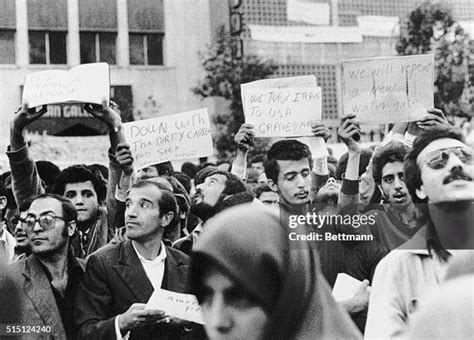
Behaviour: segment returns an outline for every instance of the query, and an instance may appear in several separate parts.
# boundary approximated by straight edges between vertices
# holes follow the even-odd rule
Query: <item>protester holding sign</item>
[[[120,177],[120,167],[111,159],[108,184],[106,184],[99,173],[83,165],[72,166],[63,170],[56,180],[54,189],[55,193],[65,196],[73,203],[78,211],[77,235],[72,242],[77,256],[83,258],[107,243],[113,237],[115,226],[108,219],[105,202],[111,202],[106,205],[110,209],[114,208],[113,195],[117,181]],[[11,125],[10,144],[7,154],[10,160],[14,193],[18,206],[23,205],[25,201],[31,199],[45,191],[39,177],[36,166],[30,155],[23,133],[24,129],[31,123],[40,118],[46,111],[45,105],[41,110],[29,109],[25,103],[14,116]],[[120,116],[109,106],[105,106],[87,104],[84,109],[102,121],[108,126],[111,145],[110,153],[115,154],[116,145],[124,139]]]

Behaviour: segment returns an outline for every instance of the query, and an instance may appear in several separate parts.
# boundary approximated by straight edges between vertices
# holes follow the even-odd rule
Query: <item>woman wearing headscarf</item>
[[[281,225],[278,216],[264,208],[247,205],[242,205],[226,210],[209,221],[205,231],[193,249],[192,284],[203,310],[206,332],[211,339],[228,338],[253,339],[357,339],[362,337],[347,314],[337,304],[331,296],[329,288],[320,271],[316,248],[312,249],[306,242],[289,241],[289,228]]]

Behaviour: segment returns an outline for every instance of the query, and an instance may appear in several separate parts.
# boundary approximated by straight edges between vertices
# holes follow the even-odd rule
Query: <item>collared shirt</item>
[[[451,253],[442,247],[432,224],[429,222],[423,227],[408,241],[382,259],[376,269],[372,285],[370,297],[367,323],[365,331],[365,337],[388,338],[404,336],[413,313],[417,310],[420,299],[424,299],[424,295],[443,281]]]
[[[155,290],[160,289],[162,284],[165,270],[165,260],[167,256],[165,244],[162,241],[161,244],[160,251],[156,258],[152,260],[148,260],[141,255],[138,251],[132,241],[133,250],[134,249],[144,269],[146,275]],[[114,321],[116,337],[117,340],[128,339],[130,334],[130,331],[124,336],[122,337],[119,327],[118,320],[118,315]]]
[[[6,257],[6,261],[5,259],[0,259],[0,263],[1,262],[8,264],[12,262],[15,254],[15,250],[16,242],[15,238],[11,235],[6,226],[6,223],[2,222],[0,222],[0,227],[3,231],[1,236],[0,239],[0,243],[3,243],[2,248],[4,247]]]

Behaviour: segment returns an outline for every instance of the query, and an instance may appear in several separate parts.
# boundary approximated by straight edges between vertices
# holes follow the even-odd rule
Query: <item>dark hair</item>
[[[57,177],[58,177],[61,171],[59,167],[53,163],[49,161],[44,160],[40,160],[35,162],[39,177],[44,183],[47,188],[53,186]]]
[[[267,154],[267,157],[264,163],[265,173],[268,179],[272,179],[274,183],[277,183],[279,172],[280,171],[279,166],[277,162],[279,160],[293,160],[297,161],[305,158],[308,160],[310,168],[312,168],[312,155],[309,147],[305,144],[299,141],[292,139],[287,139],[285,140],[280,140],[273,144]]]
[[[206,178],[212,175],[219,174],[217,175],[222,175],[226,177],[225,187],[223,193],[221,194],[227,195],[231,195],[247,191],[245,185],[241,179],[237,176],[236,175],[226,171],[216,170],[214,170],[209,173],[206,177]]]
[[[399,162],[403,163],[406,153],[407,155],[408,148],[404,144],[397,142],[391,142],[386,145],[382,147],[374,154],[373,159],[373,176],[375,183],[380,184],[382,176],[382,171],[384,167],[387,163]]]
[[[4,196],[7,197],[7,189],[3,180],[0,180],[0,196]]]
[[[182,172],[175,172],[173,176],[174,177],[182,184],[188,194],[190,194],[192,187],[191,178],[186,174]]]
[[[360,159],[359,164],[359,177],[365,172],[368,165],[372,156],[372,151],[369,149],[361,149]],[[348,160],[348,154],[347,152],[341,156],[338,162],[336,167],[336,171],[335,175],[337,180],[342,180],[343,175],[346,171],[347,164]]]
[[[52,198],[58,200],[61,204],[63,217],[66,223],[77,220],[77,212],[75,207],[68,199],[63,196],[56,194],[50,193],[47,193],[36,196],[34,199],[31,200],[30,205],[35,201],[41,199]]]
[[[274,192],[268,184],[260,184],[255,190],[255,195],[258,199],[263,194],[261,193],[270,192]]]
[[[420,203],[427,202],[428,198],[420,199],[416,194],[416,190],[420,188],[422,184],[421,175],[421,170],[418,166],[417,162],[417,158],[421,151],[432,142],[438,139],[448,138],[457,140],[465,143],[463,135],[458,129],[452,128],[443,128],[435,128],[423,131],[415,140],[412,148],[405,158],[404,166],[405,174],[405,183],[414,203]]]
[[[198,172],[198,166],[190,162],[184,162],[181,167],[181,171],[187,175],[192,179],[195,177],[197,172]]]
[[[265,160],[265,159],[264,155],[257,155],[251,159],[250,164],[258,163],[262,162],[262,164]]]
[[[93,170],[97,170],[101,175],[104,181],[107,182],[108,180],[108,178],[109,172],[107,167],[101,164],[92,164],[87,166]]]
[[[219,170],[214,166],[209,166],[199,170],[194,178],[194,182],[195,186],[196,186],[204,182],[205,178],[209,176],[209,173]]]
[[[254,200],[254,196],[251,192],[245,191],[244,192],[240,192],[235,194],[233,194],[225,198],[218,204],[216,214],[224,210],[238,205],[252,202]]]
[[[172,212],[174,215],[172,222],[171,221],[170,226],[175,225],[175,223],[179,222],[178,209],[177,203],[172,191],[168,190],[170,189],[162,183],[151,180],[140,180],[133,184],[131,189],[136,188],[142,188],[148,186],[154,186],[158,188],[161,194],[158,200],[158,203],[160,211],[160,217],[169,212]]]
[[[93,185],[98,198],[98,203],[101,204],[105,201],[106,195],[106,184],[103,179],[101,174],[96,170],[94,170],[83,164],[77,164],[69,167],[63,170],[57,178],[53,191],[53,193],[60,195],[64,195],[66,184],[73,183],[80,183],[88,181],[91,181]]]
[[[173,193],[174,195],[178,205],[181,212],[188,212],[191,204],[191,200],[185,188],[177,178],[173,176],[166,176],[165,179],[172,185],[173,189]]]
[[[167,162],[164,162],[152,165],[152,166],[156,168],[158,173],[158,176],[173,176],[174,172],[174,170],[173,166],[170,161],[165,161]]]

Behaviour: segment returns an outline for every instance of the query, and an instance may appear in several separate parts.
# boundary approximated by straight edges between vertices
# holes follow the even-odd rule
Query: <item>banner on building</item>
[[[329,3],[322,3],[314,2],[310,0],[287,0],[287,21],[298,21],[313,25],[330,26],[330,7]]]
[[[357,16],[358,25],[363,36],[384,37],[394,37],[399,35],[399,17],[389,16]]]
[[[248,25],[253,40],[276,42],[299,43],[362,43],[363,39],[359,27],[325,26],[281,26],[259,25]]]
[[[415,121],[426,115],[428,109],[434,107],[434,96],[433,92],[434,82],[434,55],[415,55],[413,56],[384,57],[348,60],[342,62],[342,85],[343,111],[344,115],[355,114],[360,123],[389,123]]]

